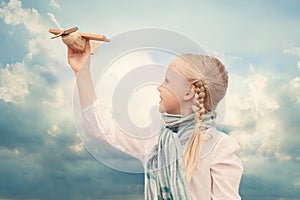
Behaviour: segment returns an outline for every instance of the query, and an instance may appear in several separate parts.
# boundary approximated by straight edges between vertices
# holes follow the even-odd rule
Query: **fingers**
[[[67,45],[68,51],[68,58],[72,57],[74,54],[74,50],[68,46]]]
[[[84,53],[90,54],[91,52],[90,44],[90,40],[86,39],[86,43],[85,52]]]
[[[86,40],[85,48],[84,51],[82,51],[71,48],[71,46],[67,45],[69,53],[74,54],[89,54],[90,52],[91,47],[90,49],[90,44],[89,40]]]
[[[68,58],[71,58],[75,56],[79,56],[90,55],[91,51],[90,42],[87,38],[86,40],[86,44],[84,52],[79,51],[72,48],[68,45],[67,44],[68,52]]]

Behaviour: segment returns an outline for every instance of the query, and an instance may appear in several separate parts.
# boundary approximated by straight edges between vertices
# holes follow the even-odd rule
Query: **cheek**
[[[175,96],[177,96],[177,98],[181,98],[183,97],[186,90],[184,83],[183,83],[179,80],[175,80],[177,81],[173,81],[173,83],[166,85],[166,89]]]
[[[170,88],[166,86],[163,86],[161,90],[162,97],[163,96],[168,97],[175,96],[175,95],[174,91]]]
[[[160,103],[160,109],[159,107],[160,112],[166,112],[170,114],[180,114],[180,103],[178,98],[174,93],[173,91],[166,88],[165,88],[160,91],[161,100],[162,99]]]
[[[164,94],[163,96],[165,103],[169,104],[167,105],[174,107],[172,106],[177,106],[179,105],[179,101],[178,97],[173,91],[166,89]]]

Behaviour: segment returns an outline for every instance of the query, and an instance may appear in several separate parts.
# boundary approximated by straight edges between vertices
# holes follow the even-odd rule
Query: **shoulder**
[[[212,166],[226,163],[228,167],[229,166],[233,166],[237,169],[243,169],[241,160],[239,159],[240,147],[237,141],[231,136],[224,133],[220,132],[220,137],[214,148],[211,153],[210,162]]]
[[[216,145],[214,150],[215,152],[220,151],[239,152],[240,148],[239,144],[238,143],[235,138],[222,132],[219,132],[220,136],[220,138],[217,144]]]
[[[208,131],[207,135],[202,143],[201,155],[200,158],[204,158],[210,155],[214,156],[220,152],[227,153],[225,152],[231,153],[235,152],[238,153],[240,149],[238,142],[231,136],[224,133],[214,128],[212,128],[212,129]]]

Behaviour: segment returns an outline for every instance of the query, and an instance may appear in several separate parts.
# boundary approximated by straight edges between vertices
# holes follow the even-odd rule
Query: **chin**
[[[165,113],[165,109],[160,105],[159,108],[159,112],[161,113]]]

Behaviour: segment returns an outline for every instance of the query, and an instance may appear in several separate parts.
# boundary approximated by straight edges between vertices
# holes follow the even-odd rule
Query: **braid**
[[[205,111],[204,102],[206,90],[206,86],[204,82],[202,81],[198,81],[195,83],[196,91],[195,97],[197,105],[196,103],[196,106],[200,109],[198,110],[200,111],[196,112],[197,117],[198,116],[196,120],[197,120],[197,124],[202,122],[204,115]]]
[[[198,162],[199,157],[200,145],[201,134],[201,130],[199,126],[204,118],[205,108],[204,104],[206,96],[206,84],[201,80],[200,80],[195,83],[194,82],[195,90],[196,94],[195,95],[193,103],[193,109],[195,113],[195,119],[196,123],[194,131],[191,136],[189,142],[188,147],[185,154],[186,177],[189,182],[191,179],[192,172],[193,172]]]
[[[184,159],[185,163],[186,171],[186,175],[187,181],[190,181],[193,172],[199,160],[201,144],[202,131],[199,127],[204,117],[205,111],[209,112],[215,110],[218,104],[225,95],[228,85],[228,75],[226,70],[224,66],[221,61],[214,57],[206,55],[189,54],[185,54],[180,57],[182,64],[179,69],[188,82],[195,86],[195,96],[193,100],[192,108],[195,113],[195,119],[196,125],[194,130],[190,137]]]
[[[186,63],[185,67],[184,64],[181,70],[180,68],[181,73],[186,77],[189,82],[191,82],[194,80],[204,80],[207,85],[207,89],[210,91],[205,94],[207,95],[204,104],[207,111],[215,110],[217,105],[224,96],[225,96],[228,85],[228,74],[224,66],[220,60],[214,57],[206,55],[188,54],[184,54],[186,55],[181,56],[182,60]]]

